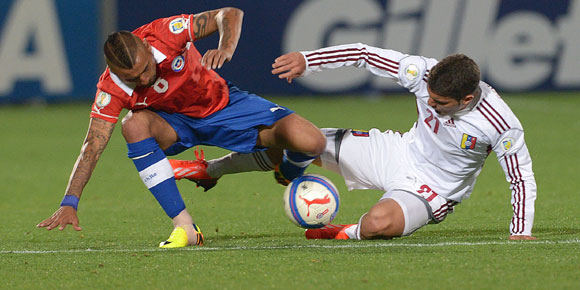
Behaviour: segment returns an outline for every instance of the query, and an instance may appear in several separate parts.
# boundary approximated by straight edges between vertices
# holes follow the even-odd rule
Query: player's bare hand
[[[537,240],[537,238],[529,235],[510,235],[509,239],[512,240]]]
[[[71,224],[74,229],[79,231],[83,229],[79,226],[79,222],[76,211],[75,209],[69,206],[61,206],[50,218],[46,219],[37,225],[38,229],[43,227],[50,231],[58,226],[60,231],[64,230],[68,224]]]
[[[277,75],[281,79],[286,79],[290,84],[293,79],[302,76],[306,69],[306,61],[301,53],[297,52],[292,52],[281,56],[275,59],[274,63],[272,65],[272,74]]]
[[[230,61],[233,55],[234,54],[222,49],[213,49],[207,51],[204,55],[201,60],[201,65],[207,69],[214,69],[218,68],[218,69],[222,67],[224,63]]]

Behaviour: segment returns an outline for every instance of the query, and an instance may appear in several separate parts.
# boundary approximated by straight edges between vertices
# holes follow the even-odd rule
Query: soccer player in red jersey
[[[274,168],[273,164],[263,164],[266,148],[285,149],[287,156],[278,171],[288,178],[302,174],[305,167],[324,151],[326,139],[317,127],[287,108],[279,106],[260,97],[241,90],[223,79],[214,71],[232,58],[241,33],[243,12],[235,8],[222,8],[193,15],[184,14],[156,20],[131,32],[123,31],[112,33],[104,44],[104,53],[108,67],[99,79],[87,134],[72,173],[60,208],[49,218],[37,224],[50,230],[58,227],[61,231],[70,223],[75,230],[81,230],[77,215],[77,206],[83,190],[111,136],[122,109],[126,108],[130,111],[122,120],[122,132],[128,147],[128,157],[132,159],[142,180],[174,223],[174,229],[169,239],[161,243],[160,247],[171,248],[203,244],[203,236],[187,210],[176,185],[172,167],[166,155],[174,155],[199,144],[217,146],[241,153],[255,161],[256,166]],[[207,51],[202,57],[192,43],[217,31],[220,36],[218,48]],[[204,166],[204,162],[192,164]]]

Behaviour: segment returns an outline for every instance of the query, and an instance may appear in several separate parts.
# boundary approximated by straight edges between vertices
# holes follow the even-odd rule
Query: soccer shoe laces
[[[176,181],[184,178],[193,182],[197,184],[195,186],[204,188],[204,192],[205,192],[214,187],[217,183],[218,178],[212,178],[206,171],[208,164],[205,159],[205,155],[203,149],[195,149],[194,153],[196,157],[196,160],[180,160],[170,159],[169,161],[173,169]]]

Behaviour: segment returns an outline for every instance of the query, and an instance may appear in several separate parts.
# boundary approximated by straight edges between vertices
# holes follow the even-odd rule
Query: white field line
[[[182,251],[199,251],[203,252],[212,251],[239,251],[248,250],[252,251],[269,250],[300,249],[347,249],[368,248],[417,247],[437,247],[460,246],[475,246],[498,245],[509,245],[522,246],[545,245],[570,244],[580,244],[580,239],[570,239],[572,240],[550,241],[500,241],[478,242],[453,242],[431,243],[389,243],[385,242],[373,243],[357,243],[337,245],[313,245],[265,246],[209,247],[186,247],[177,250]],[[145,252],[156,252],[171,251],[167,249],[152,248],[136,249],[92,249],[63,250],[1,250],[0,254],[41,254],[91,253],[122,253]]]

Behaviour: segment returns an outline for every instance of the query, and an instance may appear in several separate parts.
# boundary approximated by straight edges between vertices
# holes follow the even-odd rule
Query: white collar
[[[155,47],[151,46],[152,52],[155,60],[158,65],[160,63],[167,58],[166,55],[161,52],[157,49]]]

